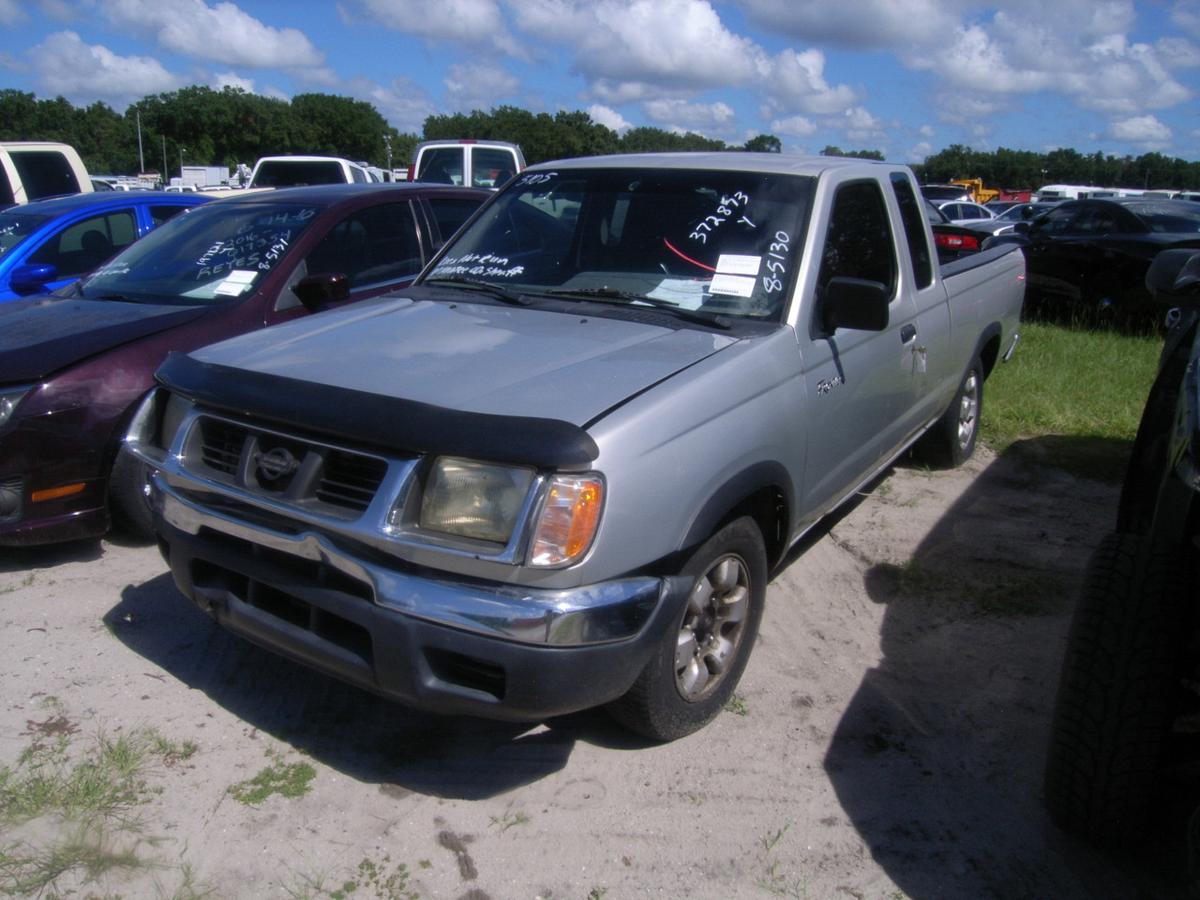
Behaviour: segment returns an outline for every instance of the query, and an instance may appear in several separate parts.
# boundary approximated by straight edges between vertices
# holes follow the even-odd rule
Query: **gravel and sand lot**
[[[1078,479],[1045,464],[1033,440],[999,457],[982,448],[964,468],[942,473],[900,465],[799,550],[774,578],[757,647],[734,699],[710,727],[669,745],[650,745],[631,737],[598,711],[525,726],[418,714],[304,669],[228,635],[178,595],[156,549],[112,541],[0,553],[0,767],[0,890],[84,897],[236,897],[631,898],[635,897],[958,898],[1123,898],[1188,896],[1183,834],[1190,786],[1167,814],[1153,850],[1103,857],[1048,824],[1038,798],[1046,735],[1071,604],[1088,554],[1114,520],[1117,487]]]

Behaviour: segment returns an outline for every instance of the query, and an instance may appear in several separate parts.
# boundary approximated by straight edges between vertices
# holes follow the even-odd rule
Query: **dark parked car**
[[[1122,844],[1144,836],[1157,800],[1155,789],[1168,766],[1196,766],[1196,722],[1200,720],[1200,646],[1196,639],[1200,619],[1195,580],[1200,531],[1200,394],[1196,374],[1200,366],[1200,252],[1170,249],[1157,257],[1147,276],[1147,286],[1166,307],[1175,305],[1157,374],[1146,403],[1122,490],[1115,531],[1103,540],[1090,561],[1070,632],[1051,732],[1045,783],[1045,799],[1054,822],[1099,844]]]
[[[1030,223],[1017,223],[1013,231],[987,240],[985,248],[1006,242],[1022,245],[1027,259],[1028,283],[1026,309],[1034,314],[1056,318],[1069,318],[1078,313],[1089,319],[1097,316],[1148,322],[1160,316],[1145,287],[1146,272],[1156,255],[1165,248],[1200,247],[1200,208],[1184,200],[1094,199],[1065,202]]]
[[[381,294],[408,284],[434,252],[492,193],[488,190],[420,185],[337,185],[254,193],[208,203],[158,229],[58,295],[0,303],[0,545],[35,544],[98,536],[109,529],[111,513],[137,536],[150,534],[140,470],[117,450],[132,410],[153,384],[153,373],[171,349],[184,351],[324,308]]]
[[[186,209],[210,201],[211,197],[198,195],[182,196],[160,192],[144,191],[77,194],[10,207],[0,212],[0,301],[13,300],[20,296],[55,290],[68,284]]]

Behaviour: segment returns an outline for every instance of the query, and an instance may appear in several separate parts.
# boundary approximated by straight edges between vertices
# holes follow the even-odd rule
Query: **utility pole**
[[[161,135],[162,143],[162,150],[163,164],[162,175],[160,179],[164,187],[166,183],[167,171],[167,155],[165,145],[165,135]]]
[[[388,181],[392,180],[392,152],[390,134],[384,133],[383,138],[385,146],[387,163]]]
[[[139,153],[139,174],[144,173],[145,169],[141,126],[140,121],[140,108],[135,108]]]

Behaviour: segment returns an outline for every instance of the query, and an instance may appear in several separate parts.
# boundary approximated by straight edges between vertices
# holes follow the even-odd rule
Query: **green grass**
[[[1161,338],[1131,336],[1108,330],[1089,330],[1025,321],[1021,327],[1021,342],[1011,362],[998,364],[986,384],[982,431],[985,442],[999,452],[1013,450],[1062,467],[1082,476],[1119,482],[1156,370],[1162,343]]]
[[[296,798],[307,794],[311,789],[311,783],[316,774],[314,767],[307,762],[285,763],[281,757],[269,752],[272,762],[252,778],[240,782],[228,788],[228,793],[241,803],[253,806],[260,805],[273,795],[278,794],[286,798]]]
[[[149,780],[156,770],[196,751],[195,743],[174,744],[150,727],[109,736],[101,732],[83,747],[71,743],[81,729],[67,718],[58,702],[49,697],[43,705],[59,712],[40,722],[31,720],[26,724],[31,741],[13,765],[0,766],[0,825],[5,838],[0,847],[0,894],[60,896],[60,879],[88,885],[117,872],[170,870],[174,868],[141,851],[154,848],[156,840],[146,836],[138,809],[161,790]],[[172,896],[197,898],[205,893],[184,864],[181,886]],[[35,842],[15,837],[20,832],[51,834]],[[42,823],[42,828],[21,828],[27,823]]]

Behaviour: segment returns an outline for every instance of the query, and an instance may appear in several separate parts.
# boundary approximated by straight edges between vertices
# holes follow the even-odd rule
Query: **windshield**
[[[0,212],[0,259],[23,242],[34,230],[47,220],[48,216],[39,216],[16,211]]]
[[[278,264],[317,215],[319,208],[298,203],[249,204],[221,201],[192,208],[151,232],[79,283],[79,293],[86,297],[115,297],[143,302],[189,304],[225,301],[249,292]]]
[[[813,188],[810,177],[750,172],[675,169],[596,168],[525,172],[450,245],[424,281],[464,280],[496,285],[513,294],[635,303],[713,314],[779,320],[796,271]]]

